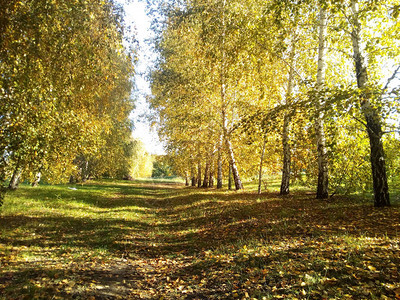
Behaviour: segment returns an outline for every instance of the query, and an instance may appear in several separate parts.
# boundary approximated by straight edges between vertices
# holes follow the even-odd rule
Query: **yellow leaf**
[[[368,265],[368,269],[372,271],[376,271],[376,268],[370,265]]]

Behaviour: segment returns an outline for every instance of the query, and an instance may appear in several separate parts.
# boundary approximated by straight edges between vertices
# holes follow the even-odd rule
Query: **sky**
[[[144,1],[133,0],[118,0],[118,2],[124,5],[125,15],[125,21],[128,26],[132,26],[136,32],[135,35],[139,43],[138,63],[136,66],[136,74],[135,78],[136,90],[134,94],[136,108],[132,113],[130,117],[134,122],[135,127],[132,133],[133,137],[141,140],[145,146],[148,153],[155,154],[165,154],[165,152],[155,129],[151,127],[146,115],[151,111],[145,97],[151,94],[150,85],[145,77],[149,67],[152,63],[152,56],[154,59],[154,54],[151,49],[145,41],[151,36],[150,25],[151,20],[146,14],[146,10]]]

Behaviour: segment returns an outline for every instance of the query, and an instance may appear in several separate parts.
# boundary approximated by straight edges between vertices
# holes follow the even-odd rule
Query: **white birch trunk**
[[[319,38],[318,59],[317,82],[317,92],[318,92],[316,104],[316,118],[315,122],[316,140],[318,159],[318,175],[317,192],[316,199],[324,199],[328,198],[328,164],[324,126],[324,114],[323,110],[324,106],[324,102],[322,92],[325,80],[325,42],[327,21],[325,8],[321,5],[319,20]]]
[[[19,167],[15,167],[17,168],[15,169],[9,183],[9,187],[7,187],[11,190],[16,190],[18,187],[21,175],[21,169]]]
[[[34,182],[32,182],[32,187],[37,187],[41,179],[41,173],[40,171],[36,174]]]
[[[222,170],[222,136],[221,134],[218,146],[218,154],[217,171],[217,189],[221,189],[223,187]]]
[[[286,111],[284,118],[282,137],[283,155],[283,159],[282,178],[280,192],[281,195],[285,195],[289,194],[291,164],[291,160],[290,137],[289,138],[290,130],[290,120],[291,122],[290,114]],[[294,68],[295,44],[295,33],[293,36],[290,54],[290,57],[289,64],[290,62],[288,81],[287,91],[285,99],[285,103],[288,107],[290,105],[292,94],[293,89],[294,73]]]

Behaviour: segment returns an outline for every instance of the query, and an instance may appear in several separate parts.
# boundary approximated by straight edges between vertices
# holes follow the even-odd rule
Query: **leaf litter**
[[[200,190],[170,185],[147,185],[132,183],[128,185],[114,185],[113,194],[102,193],[94,200],[88,197],[78,212],[70,210],[73,201],[80,201],[80,191],[70,191],[72,199],[65,199],[65,204],[42,213],[33,209],[13,213],[1,212],[0,263],[0,299],[145,299],[400,299],[400,245],[399,241],[400,211],[398,205],[383,209],[372,208],[371,204],[349,198],[339,198],[333,203],[316,200],[304,193],[296,193],[289,197],[281,197],[273,193],[258,195],[249,192],[231,193],[212,190]],[[41,202],[41,199],[31,200],[25,194],[35,192],[24,188],[12,196],[18,202],[31,201]],[[107,187],[93,182],[87,185],[100,192]],[[47,209],[55,204],[46,200]]]

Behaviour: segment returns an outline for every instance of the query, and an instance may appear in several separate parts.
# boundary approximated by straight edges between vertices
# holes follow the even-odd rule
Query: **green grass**
[[[349,197],[337,196],[331,201],[317,201],[304,187],[293,188],[291,196],[279,197],[276,186],[259,196],[255,192],[256,186],[247,185],[246,191],[209,190],[186,187],[178,181],[157,180],[151,179],[131,182],[106,180],[91,182],[81,185],[45,185],[34,188],[24,185],[7,195],[4,205],[0,210],[0,299],[233,299],[394,299],[400,295],[400,203],[394,199],[392,208],[374,209],[370,199],[361,199],[360,195]]]

